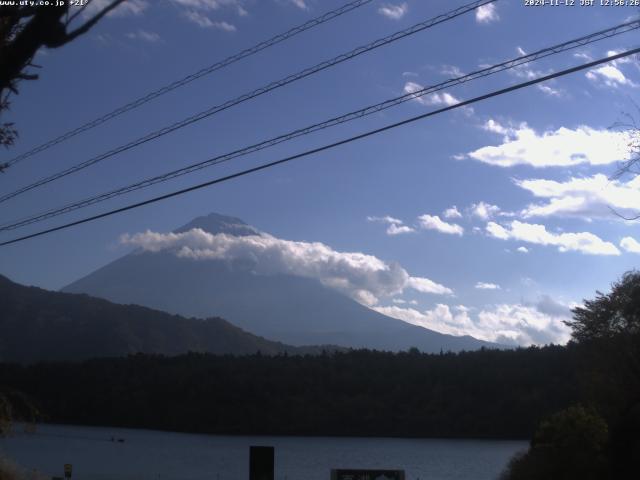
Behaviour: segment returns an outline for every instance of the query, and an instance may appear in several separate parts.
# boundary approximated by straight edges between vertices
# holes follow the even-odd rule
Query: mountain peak
[[[236,217],[227,216],[215,213],[210,213],[209,215],[197,217],[188,223],[174,231],[174,233],[181,233],[191,230],[195,228],[199,228],[210,234],[218,234],[223,233],[236,236],[260,235],[258,230]]]

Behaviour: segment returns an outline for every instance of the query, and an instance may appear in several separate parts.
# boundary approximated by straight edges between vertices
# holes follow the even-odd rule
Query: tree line
[[[640,469],[640,272],[629,272],[606,294],[600,293],[573,311],[573,339],[567,345],[435,354],[424,354],[415,349],[398,353],[364,350],[325,352],[319,355],[259,354],[240,356],[193,353],[173,357],[141,354],[126,357],[25,365],[0,363],[0,385],[19,393],[31,416],[38,412],[45,421],[85,425],[102,425],[203,433],[236,434],[323,435],[482,438],[531,438],[530,448],[524,455],[514,458],[502,477],[506,480],[537,479],[604,479],[635,478],[627,474]]]

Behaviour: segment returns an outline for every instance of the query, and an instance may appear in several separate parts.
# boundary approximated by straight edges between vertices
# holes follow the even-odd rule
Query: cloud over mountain
[[[196,260],[223,260],[232,262],[240,260],[254,272],[261,275],[287,274],[316,279],[326,286],[336,289],[365,305],[376,305],[380,299],[400,294],[406,289],[412,289],[420,292],[441,295],[451,294],[452,290],[427,278],[413,277],[397,263],[385,262],[374,256],[356,252],[339,252],[320,242],[299,242],[280,239],[264,233],[252,235],[236,236],[223,233],[211,234],[197,227],[184,232],[174,233],[159,233],[148,231],[132,235],[126,234],[121,237],[121,243],[136,246],[148,252],[170,252],[181,258]]]

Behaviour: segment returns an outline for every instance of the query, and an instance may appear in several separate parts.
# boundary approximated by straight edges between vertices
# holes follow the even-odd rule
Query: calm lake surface
[[[408,480],[495,480],[513,454],[527,448],[527,441],[497,441],[418,439],[310,437],[268,437],[200,435],[98,427],[83,427],[60,425],[41,425],[35,434],[21,433],[20,427],[12,437],[0,439],[0,452],[24,467],[38,470],[48,475],[63,476],[63,464],[73,463],[73,478],[81,480],[159,480],[248,480],[249,445],[267,445],[275,447],[276,480],[329,480],[331,468],[371,468],[404,469]],[[112,438],[123,438],[125,443],[112,442]]]

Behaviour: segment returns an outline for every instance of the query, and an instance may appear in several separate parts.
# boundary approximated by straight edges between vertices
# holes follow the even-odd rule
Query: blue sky
[[[626,154],[624,134],[610,128],[628,113],[639,115],[633,102],[640,102],[639,60],[631,58],[444,114],[302,160],[124,214],[0,249],[0,272],[19,282],[55,290],[130,251],[131,244],[156,249],[158,237],[134,235],[143,232],[166,233],[199,215],[215,212],[237,216],[279,240],[268,244],[286,257],[280,267],[327,282],[359,285],[344,292],[385,314],[444,332],[525,344],[567,340],[562,321],[572,306],[602,290],[640,260],[640,225],[611,215],[610,207],[629,215],[640,209],[640,183],[631,177],[608,180]],[[640,14],[638,7],[524,7],[524,2],[502,0],[476,14],[470,13],[280,89],[4,203],[2,223],[198,161],[429,85],[466,72],[623,22]],[[38,53],[40,80],[23,83],[9,115],[21,132],[16,148],[1,154],[7,159],[159,87],[344,3],[331,0],[132,0],[83,37],[61,49]],[[183,118],[363,44],[454,8],[465,2],[408,0],[386,2],[374,0],[371,4],[192,83],[111,122],[17,164],[0,178],[2,192],[10,191]],[[638,45],[638,33],[631,33],[461,86],[213,168],[63,217],[69,221],[311,148],[502,87]],[[400,269],[408,275],[398,284],[379,284],[357,270],[362,267]],[[323,263],[328,256],[349,267],[341,274],[321,268],[300,269],[295,261]],[[61,222],[62,218],[0,236],[4,240]],[[171,243],[204,249],[202,239],[172,238]],[[413,289],[412,278],[433,282]],[[312,242],[323,243],[322,255]]]

